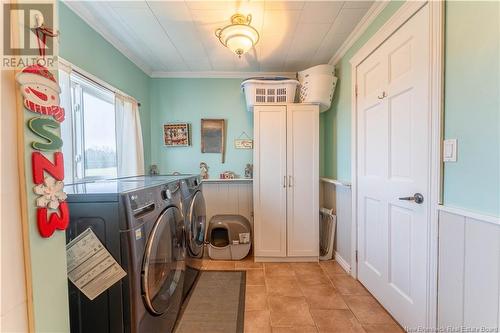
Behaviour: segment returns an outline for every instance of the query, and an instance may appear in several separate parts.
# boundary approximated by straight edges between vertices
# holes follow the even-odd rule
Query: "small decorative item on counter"
[[[208,171],[209,167],[208,166],[205,162],[201,162],[200,165],[200,175],[202,179],[208,179],[209,177]]]
[[[150,166],[150,175],[159,175],[159,170],[157,165],[154,164]]]
[[[226,171],[220,174],[220,179],[234,179],[236,178],[236,174],[234,172],[230,171]]]
[[[245,171],[245,178],[247,178],[251,179],[253,176],[253,164],[246,164]]]

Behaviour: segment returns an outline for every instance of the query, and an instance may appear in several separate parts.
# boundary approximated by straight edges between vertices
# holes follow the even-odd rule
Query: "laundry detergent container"
[[[244,217],[240,215],[215,215],[210,220],[207,232],[208,242],[208,254],[211,259],[226,260],[240,260],[247,256],[251,247],[251,226],[248,220]]]

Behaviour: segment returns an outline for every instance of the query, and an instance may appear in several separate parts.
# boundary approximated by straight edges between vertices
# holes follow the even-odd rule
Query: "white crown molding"
[[[168,72],[156,71],[149,75],[153,78],[239,78],[262,77],[274,77],[278,76],[291,78],[296,79],[296,72],[238,72],[230,71],[232,72],[214,71],[186,72]]]
[[[94,30],[99,34],[123,55],[127,58],[133,63],[141,70],[147,75],[151,77],[152,69],[138,58],[132,54],[126,46],[122,44],[120,40],[119,40],[109,33],[104,29],[102,29],[99,23],[88,11],[79,1],[64,1],[64,4],[69,8],[86,23],[90,28]]]
[[[391,1],[385,1],[375,1],[357,25],[344,42],[332,57],[329,62],[330,65],[336,65],[345,54],[361,36],[375,19]]]

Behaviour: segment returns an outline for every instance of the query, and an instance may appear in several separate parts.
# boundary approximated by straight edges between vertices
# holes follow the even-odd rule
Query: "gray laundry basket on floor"
[[[251,226],[248,220],[244,217],[240,215],[214,215],[209,222],[207,233],[208,243],[208,254],[211,259],[222,260],[241,260],[247,256],[251,247]]]

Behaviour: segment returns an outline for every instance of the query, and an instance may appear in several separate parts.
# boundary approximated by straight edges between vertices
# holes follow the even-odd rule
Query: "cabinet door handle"
[[[286,174],[284,177],[283,184],[283,188],[286,188],[287,184]]]
[[[289,176],[288,181],[288,186],[291,187],[292,187],[292,176]]]

